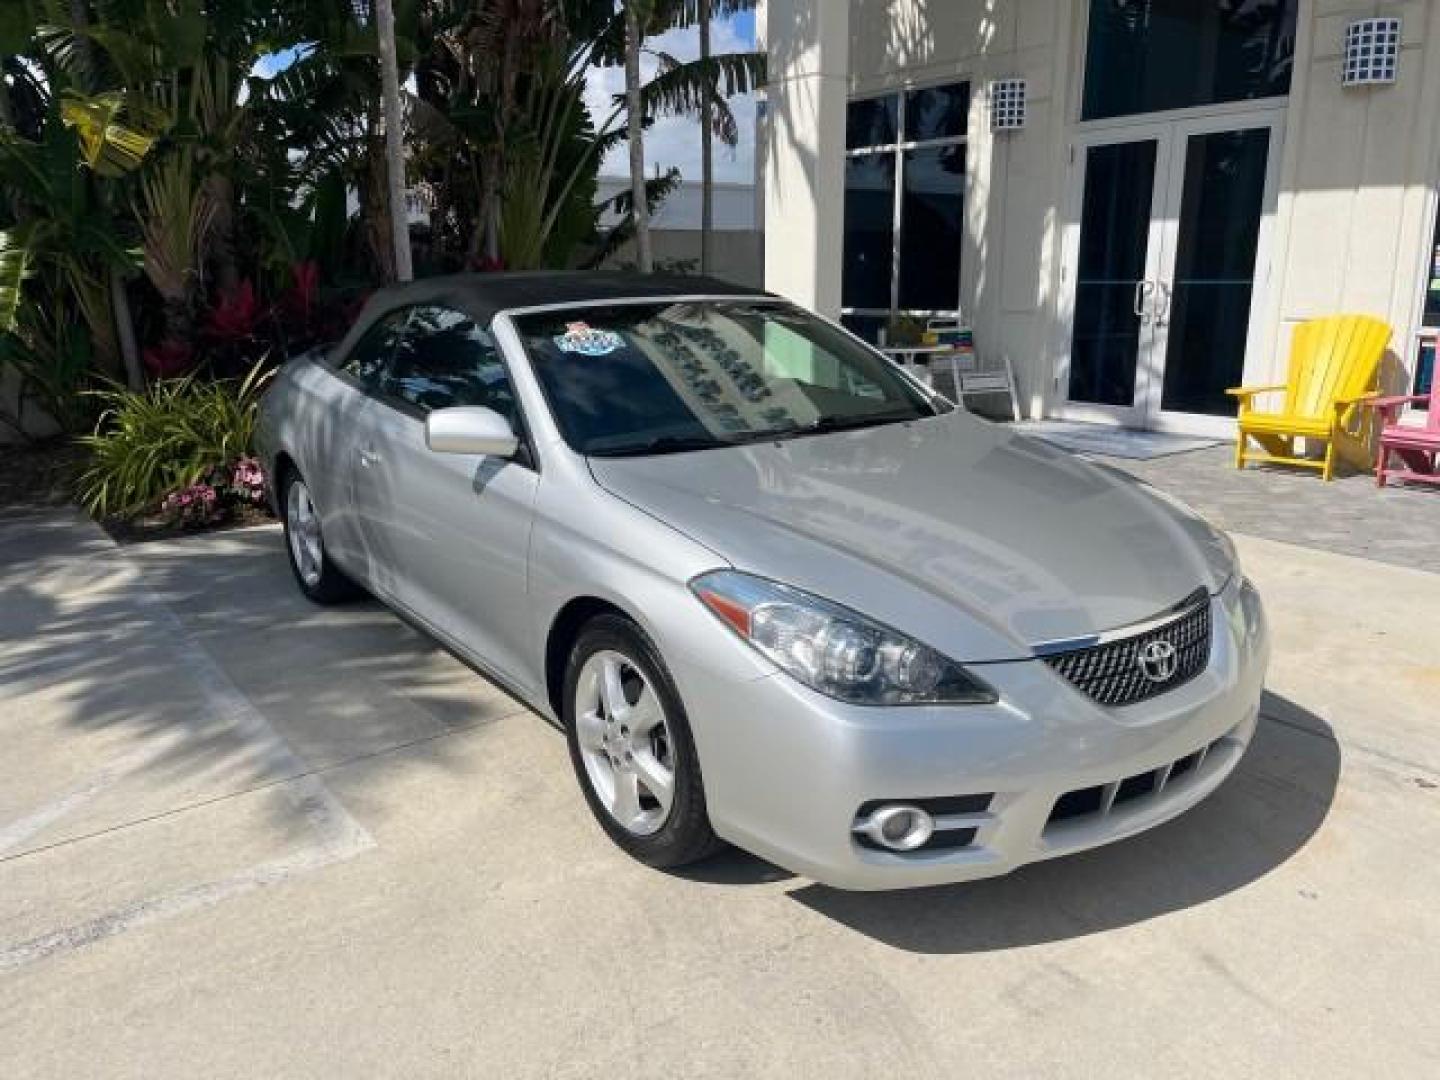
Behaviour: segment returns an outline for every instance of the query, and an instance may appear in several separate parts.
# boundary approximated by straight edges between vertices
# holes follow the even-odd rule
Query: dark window
[[[850,103],[848,115],[842,290],[842,308],[848,324],[862,328],[867,337],[874,337],[887,322],[903,314],[955,317],[959,312],[967,127],[970,99],[969,85],[963,82],[896,92]]]
[[[960,291],[960,252],[962,236],[966,147],[962,144],[907,151],[905,155],[898,307],[903,310],[950,310],[958,306]]]
[[[969,102],[969,86],[965,83],[923,88],[908,92],[906,96],[905,115],[906,141],[923,141],[966,137]]]
[[[849,157],[846,168],[845,225],[842,307],[889,309],[891,303],[894,244],[895,154],[887,152]]]
[[[367,330],[340,365],[340,370],[356,379],[369,390],[375,388],[386,365],[398,342],[410,314],[409,308],[386,314]]]
[[[846,145],[847,149],[893,144],[896,140],[898,129],[898,96],[892,94],[884,97],[860,100],[850,103],[847,110]]]
[[[1188,143],[1174,273],[1168,295],[1170,328],[1164,371],[1162,409],[1214,415],[1235,415],[1235,401],[1225,390],[1242,382],[1269,149],[1269,129],[1262,128],[1190,136]]]
[[[1069,388],[1071,401],[1129,407],[1134,403],[1135,381],[1141,337],[1140,317],[1136,312],[1137,286],[1145,278],[1157,144],[1150,140],[1093,147],[1088,150],[1082,207]]]
[[[1297,0],[1257,0],[1241,3],[1230,0],[1091,0],[1087,43],[1083,119],[1095,119],[1289,94],[1293,64]]]
[[[454,406],[482,406],[492,408],[518,427],[518,408],[512,387],[495,342],[489,332],[478,327],[470,316],[440,306],[416,307],[380,386],[383,393],[414,405],[425,412]]]
[[[885,329],[887,321],[885,316],[846,314],[841,317],[842,325],[856,335],[873,345],[878,345],[880,340],[880,332]]]

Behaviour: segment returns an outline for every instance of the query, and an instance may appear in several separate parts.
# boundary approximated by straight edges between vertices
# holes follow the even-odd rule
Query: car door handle
[[[359,450],[359,462],[362,468],[370,468],[379,462],[379,455],[372,450],[366,449]]]

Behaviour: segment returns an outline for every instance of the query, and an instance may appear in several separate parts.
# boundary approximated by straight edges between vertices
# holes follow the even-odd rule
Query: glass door
[[[1227,435],[1236,407],[1224,390],[1242,383],[1254,352],[1251,332],[1269,232],[1279,120],[1274,112],[1147,124],[1087,137],[1076,149],[1080,192],[1067,236],[1066,276],[1075,282],[1068,314],[1068,355],[1059,372],[1067,418],[1107,420],[1135,427]]]
[[[1261,259],[1270,232],[1267,204],[1272,146],[1279,138],[1274,119],[1239,127],[1234,117],[1225,120],[1176,124],[1164,235],[1164,257],[1151,308],[1156,343],[1155,368],[1146,388],[1146,426],[1228,434],[1237,404],[1225,391],[1245,382],[1247,360],[1254,356],[1251,331],[1257,304],[1257,276],[1263,274],[1269,259]]]
[[[1130,426],[1143,426],[1147,405],[1142,391],[1146,372],[1154,365],[1155,334],[1151,311],[1163,253],[1164,229],[1160,205],[1166,197],[1170,141],[1167,129],[1129,129],[1121,142],[1113,133],[1103,141],[1079,144],[1075,150],[1081,183],[1075,221],[1067,233],[1065,262],[1067,278],[1073,282],[1069,311],[1068,362],[1059,379],[1067,404],[1067,417],[1115,422]]]

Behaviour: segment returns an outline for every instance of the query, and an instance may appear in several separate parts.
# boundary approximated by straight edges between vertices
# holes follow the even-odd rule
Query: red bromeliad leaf
[[[279,299],[279,309],[287,321],[309,327],[315,312],[319,292],[320,270],[316,262],[307,260],[290,265],[292,284]]]
[[[172,378],[184,374],[193,364],[193,348],[189,343],[175,339],[167,339],[159,344],[143,350],[142,357],[143,363],[152,376],[158,379]]]
[[[260,318],[260,308],[252,282],[246,278],[233,289],[222,294],[219,301],[211,311],[206,329],[210,336],[224,340],[234,340],[253,336]]]

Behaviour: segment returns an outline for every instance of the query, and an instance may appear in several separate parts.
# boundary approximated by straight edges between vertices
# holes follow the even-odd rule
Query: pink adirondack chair
[[[1381,425],[1376,472],[1377,484],[1382,487],[1391,479],[1440,485],[1440,378],[1433,378],[1429,395],[1407,395],[1378,398],[1372,401]],[[1397,418],[1400,409],[1404,404],[1424,402],[1429,402],[1424,425],[1400,424]],[[1400,466],[1392,465],[1392,459],[1398,459]]]

